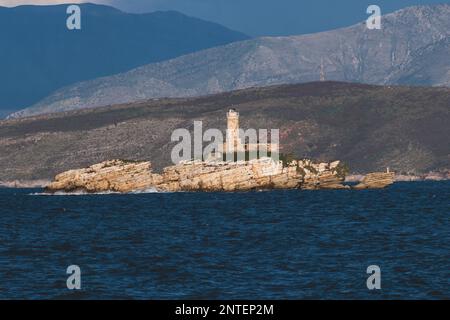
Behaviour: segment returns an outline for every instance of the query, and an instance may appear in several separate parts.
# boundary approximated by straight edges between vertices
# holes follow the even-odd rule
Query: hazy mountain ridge
[[[68,5],[49,6],[22,6],[11,8],[0,7],[0,38],[2,45],[0,52],[0,110],[18,110],[34,104],[58,89],[78,82],[127,71],[142,65],[171,59],[186,54],[240,40],[250,38],[239,32],[233,31],[217,24],[194,18],[173,11],[142,14],[129,14],[108,6],[89,4],[80,4],[81,12],[81,30],[67,30],[66,20],[69,16],[66,12]]]
[[[450,69],[448,61],[450,56],[450,37],[447,37],[418,50],[412,54],[409,58],[401,67],[398,72],[393,72],[387,82],[391,83],[423,85],[435,84],[443,86],[450,86]]]
[[[59,90],[33,107],[15,114],[14,117],[135,101],[152,98],[197,96],[258,86],[316,81],[320,78],[321,63],[327,80],[347,81],[374,84],[395,84],[445,86],[450,82],[450,56],[445,53],[449,51],[450,23],[450,5],[427,6],[410,7],[385,16],[382,20],[382,30],[368,30],[364,23],[341,29],[309,35],[282,37],[267,37],[238,42],[183,56],[169,61],[143,66],[125,73],[81,83]]]
[[[293,153],[298,157],[305,157],[322,161],[342,160],[349,165],[352,172],[361,173],[383,170],[388,167],[397,172],[420,173],[450,169],[449,139],[450,135],[450,88],[438,88],[379,86],[330,82],[311,83],[248,89],[198,98],[153,100],[144,102],[75,111],[0,121],[0,181],[50,179],[57,173],[74,168],[79,168],[112,159],[150,160],[155,168],[161,168],[170,164],[170,155],[174,144],[170,141],[173,130],[180,128],[193,129],[193,120],[203,120],[203,128],[217,128],[224,131],[226,125],[226,112],[232,105],[240,111],[242,128],[269,129],[276,128],[280,129],[281,152]]]

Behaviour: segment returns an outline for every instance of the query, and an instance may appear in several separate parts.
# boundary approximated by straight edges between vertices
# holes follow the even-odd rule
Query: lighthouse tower
[[[227,150],[232,151],[237,151],[241,149],[241,142],[239,136],[239,114],[236,110],[236,109],[233,108],[228,111],[227,116]]]

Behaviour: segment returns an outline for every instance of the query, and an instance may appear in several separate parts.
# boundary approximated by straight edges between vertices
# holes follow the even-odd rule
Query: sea
[[[160,193],[152,191],[137,194],[45,195],[38,189],[0,189],[0,299],[293,299],[450,299],[450,181],[432,182],[402,182],[381,190],[338,190],[304,191],[296,190],[223,193]],[[78,269],[79,289],[68,286],[73,279],[73,265]],[[368,286],[368,282],[372,283],[376,272],[378,287]]]

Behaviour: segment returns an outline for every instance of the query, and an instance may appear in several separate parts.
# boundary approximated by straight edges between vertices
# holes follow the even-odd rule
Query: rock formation
[[[144,190],[153,188],[160,191],[241,191],[263,189],[336,189],[349,188],[341,184],[345,178],[340,172],[340,162],[314,164],[309,160],[293,161],[286,166],[280,161],[275,161],[270,158],[262,158],[248,161],[236,162],[210,161],[190,161],[167,167],[163,170],[163,174],[153,173],[150,162],[132,162],[120,160],[107,161],[84,169],[72,170],[57,175],[52,183],[46,187],[46,191],[51,192],[61,191],[70,192],[84,191],[89,192],[127,192]]]
[[[357,190],[366,189],[377,189],[384,188],[389,185],[393,184],[395,180],[395,173],[391,172],[378,172],[376,173],[371,173],[365,176],[361,182],[355,186],[353,188]]]
[[[120,160],[113,160],[94,165],[84,169],[72,170],[57,175],[52,183],[45,189],[52,192],[56,191],[75,192],[81,191],[90,192],[105,192],[109,191],[116,192],[128,192],[145,189],[162,182],[161,176],[151,172],[151,162],[131,162]]]
[[[345,180],[345,172],[342,171],[342,167],[340,161],[336,161],[329,164],[325,163],[316,164],[309,160],[301,160],[299,161],[295,161],[290,165],[296,165],[299,171],[302,172],[302,183],[301,188],[306,190],[327,189],[349,189],[349,187],[342,184]]]

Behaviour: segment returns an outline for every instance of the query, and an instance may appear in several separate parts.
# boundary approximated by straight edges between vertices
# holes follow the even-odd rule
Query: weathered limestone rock
[[[162,174],[152,173],[151,162],[133,162],[118,160],[107,161],[84,169],[72,170],[59,174],[46,190],[50,192],[62,191],[69,192],[83,191],[88,192],[126,192],[146,190],[151,188],[161,191],[240,191],[264,189],[307,189],[311,190],[324,189],[343,189],[349,187],[342,184],[345,178],[339,161],[316,164],[309,160],[293,161],[288,166],[283,166],[282,162],[267,158],[262,158],[249,161],[234,162],[212,161],[189,161],[167,167],[163,170]],[[383,187],[393,182],[393,174],[374,173],[368,175],[356,189]]]
[[[358,190],[365,189],[377,189],[384,188],[389,185],[393,184],[395,180],[395,173],[393,172],[378,172],[374,173],[371,173],[365,176],[361,182],[357,185],[352,188]]]
[[[109,191],[116,192],[127,192],[144,189],[149,186],[156,185],[162,182],[162,176],[151,173],[151,162],[130,162],[119,160],[113,160],[97,164],[84,169],[72,170],[57,175],[52,183],[47,186],[46,190],[51,192],[58,191],[73,192],[77,191],[96,192],[105,192]]]
[[[324,163],[316,164],[309,160],[302,160],[298,162],[298,167],[304,172],[304,176],[303,181],[301,188],[306,190],[329,189],[349,189],[349,187],[342,184],[345,179],[345,174],[341,174],[339,171],[340,166],[340,162],[336,161],[331,163]]]
[[[255,160],[238,162],[209,161],[209,162],[192,161],[165,168],[162,176],[164,182],[156,188],[166,191],[232,191],[271,188],[288,188],[284,185],[289,183],[288,171],[284,171],[282,164],[275,162],[269,158]],[[285,176],[285,178],[279,181],[276,179]],[[298,180],[294,182],[298,185]],[[299,177],[290,177],[294,179]],[[289,184],[293,184],[291,180]]]

